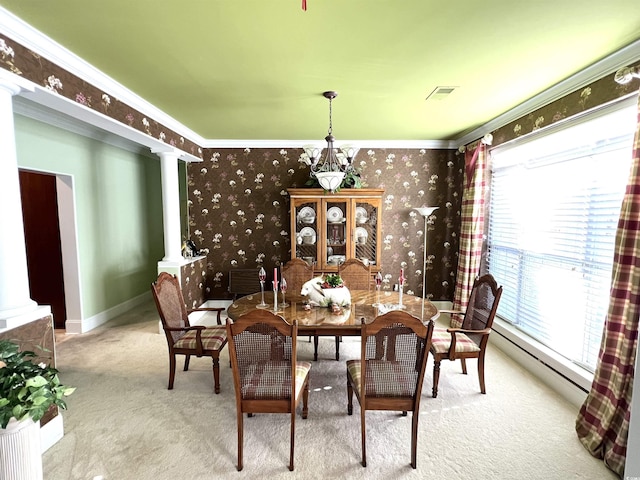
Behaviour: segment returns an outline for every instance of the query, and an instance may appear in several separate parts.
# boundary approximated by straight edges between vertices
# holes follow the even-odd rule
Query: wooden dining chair
[[[287,282],[287,296],[293,295],[294,298],[300,298],[301,294],[302,286],[307,282],[314,278],[314,274],[313,267],[303,260],[299,258],[295,258],[288,261],[282,266],[281,275]]]
[[[355,393],[360,405],[362,456],[362,465],[366,468],[366,429],[365,414],[366,410],[382,410],[401,411],[403,415],[412,410],[411,455],[411,466],[416,469],[419,410],[422,386],[433,330],[433,322],[429,321],[426,326],[420,320],[403,311],[392,311],[375,318],[370,324],[362,323],[361,336],[361,359],[347,361],[347,380],[348,414],[353,415],[353,393]]]
[[[238,472],[243,469],[243,414],[266,413],[291,413],[289,470],[294,470],[294,446],[296,409],[302,399],[302,418],[306,420],[308,413],[309,374],[311,366],[309,362],[297,361],[297,321],[290,325],[281,317],[267,310],[256,309],[241,316],[234,322],[227,318],[226,324],[236,397],[238,441]]]
[[[466,311],[440,310],[440,313],[447,313],[451,314],[450,328],[435,328],[433,335],[431,350],[434,358],[433,383],[432,396],[437,398],[440,372],[440,365],[442,360],[461,360],[463,374],[467,374],[466,358],[478,358],[478,371],[481,393],[486,394],[484,370],[484,363],[487,344],[502,292],[502,286],[498,287],[496,280],[492,275],[488,274],[478,278],[474,282]],[[462,314],[462,320],[458,319]]]
[[[212,358],[214,382],[214,390],[217,395],[220,391],[219,366],[219,356],[227,341],[226,330],[221,323],[221,313],[225,309],[221,307],[201,308],[187,310],[177,277],[163,271],[151,285],[151,289],[167,341],[169,352],[169,379],[168,390],[173,389],[176,365],[176,355],[185,355],[184,371],[188,370],[191,356],[201,357],[207,356]],[[202,325],[190,325],[188,314],[195,311],[210,311],[217,312],[217,326],[206,327]]]
[[[370,290],[372,283],[371,267],[355,257],[348,259],[338,267],[338,273],[349,290]]]

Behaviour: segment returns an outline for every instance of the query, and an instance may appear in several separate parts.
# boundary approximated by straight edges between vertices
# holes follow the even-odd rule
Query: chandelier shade
[[[334,147],[335,138],[332,133],[332,101],[338,94],[333,91],[326,91],[322,95],[329,100],[329,125],[328,134],[325,138],[327,145],[324,157],[322,158],[323,148],[312,145],[308,145],[304,147],[304,151],[309,160],[310,172],[311,176],[316,178],[321,187],[326,191],[335,192],[339,189],[347,173],[354,171],[352,163],[358,149],[350,145],[341,146],[339,150]]]

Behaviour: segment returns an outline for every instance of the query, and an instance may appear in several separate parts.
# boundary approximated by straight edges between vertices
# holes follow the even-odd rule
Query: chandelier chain
[[[328,134],[331,135],[332,135],[332,97],[329,97],[329,123]]]

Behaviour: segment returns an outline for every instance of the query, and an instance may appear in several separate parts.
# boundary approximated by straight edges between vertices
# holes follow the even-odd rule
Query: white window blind
[[[608,307],[614,245],[618,219],[631,164],[633,133],[636,124],[635,105],[615,108],[607,113],[513,147],[503,147],[491,153],[492,170],[488,241],[488,269],[504,287],[498,312],[499,316],[563,356],[593,371],[595,367],[604,323]]]

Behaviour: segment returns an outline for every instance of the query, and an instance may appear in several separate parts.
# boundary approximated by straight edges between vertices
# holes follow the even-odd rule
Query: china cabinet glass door
[[[319,210],[318,208],[319,202],[311,200],[296,200],[294,206],[292,220],[292,231],[294,235],[292,239],[292,249],[293,257],[301,258],[311,265],[319,261],[319,254],[320,236],[321,232],[318,227],[320,225],[318,216]]]
[[[326,238],[326,250],[325,252],[326,266],[336,268],[348,258],[349,251],[347,226],[348,204],[346,200],[337,200],[331,201],[327,200],[323,202],[324,208],[324,215]]]
[[[359,199],[355,201],[355,226],[354,233],[355,257],[372,266],[376,265],[378,261],[378,241],[377,234],[378,230],[377,226],[379,210],[379,205],[375,202],[371,202],[366,199]]]

